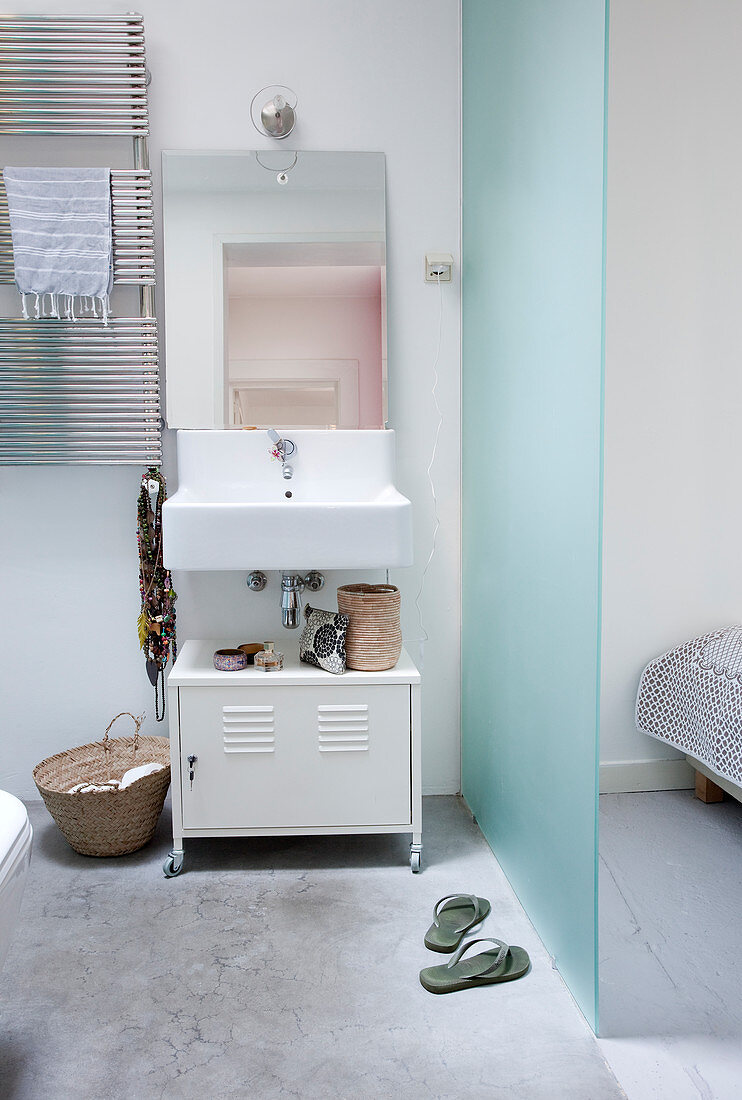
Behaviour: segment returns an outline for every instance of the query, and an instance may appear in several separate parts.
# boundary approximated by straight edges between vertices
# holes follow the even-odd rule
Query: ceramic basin
[[[163,557],[167,568],[198,570],[288,570],[400,567],[412,564],[412,505],[394,486],[394,432],[386,431],[281,430],[280,434],[295,443],[296,450],[289,460],[294,472],[290,480],[283,479],[281,462],[270,457],[272,445],[264,431],[217,431],[178,430],[178,490],[163,506]]]

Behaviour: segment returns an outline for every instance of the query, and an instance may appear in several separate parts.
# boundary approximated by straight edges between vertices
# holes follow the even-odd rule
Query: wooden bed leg
[[[699,771],[695,771],[695,796],[705,803],[714,803],[723,801],[725,793],[723,789],[702,773]]]

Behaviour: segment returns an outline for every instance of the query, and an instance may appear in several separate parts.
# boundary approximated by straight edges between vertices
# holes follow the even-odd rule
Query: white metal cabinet
[[[169,678],[174,848],[163,868],[170,878],[183,867],[183,839],[190,836],[274,835],[307,833],[412,832],[411,866],[419,870],[421,849],[419,673],[404,652],[396,668],[382,673],[347,672],[340,678],[290,659],[283,671],[266,673],[251,668],[240,673],[222,673],[213,669],[212,654],[219,641],[186,642]]]
[[[186,828],[284,827],[401,824],[410,822],[410,772],[411,750],[409,689],[402,685],[350,687],[197,688],[181,691],[180,714],[181,781],[183,824]],[[188,779],[187,756],[196,755],[193,784]]]

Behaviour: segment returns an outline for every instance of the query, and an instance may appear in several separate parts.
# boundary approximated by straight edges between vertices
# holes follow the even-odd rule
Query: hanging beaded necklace
[[[170,573],[162,563],[162,505],[166,498],[166,484],[164,476],[156,467],[149,467],[143,476],[137,506],[137,537],[139,552],[139,577],[141,608],[138,620],[139,643],[145,655],[148,676],[155,689],[155,715],[157,722],[165,718],[166,700],[164,681],[164,671],[171,654],[174,661],[177,654],[175,601],[177,597],[172,585]]]

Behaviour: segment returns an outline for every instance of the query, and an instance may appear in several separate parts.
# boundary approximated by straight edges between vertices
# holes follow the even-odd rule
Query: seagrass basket
[[[401,654],[402,640],[400,621],[400,592],[396,586],[384,584],[361,584],[344,585],[337,589],[338,609],[350,618],[346,638],[346,666],[351,669],[366,671],[379,671],[394,668]]]
[[[169,739],[157,736],[140,736],[141,719],[123,711],[113,719],[106,730],[102,741],[86,744],[54,755],[37,764],[33,772],[33,778],[49,812],[73,849],[83,855],[106,857],[128,854],[144,846],[153,836],[170,782],[170,762]],[[69,792],[70,788],[84,782],[98,784],[120,779],[129,768],[150,762],[163,764],[162,770],[139,778],[122,790]],[[109,738],[109,732],[114,722],[126,714],[135,721],[134,737]]]

